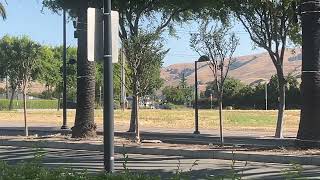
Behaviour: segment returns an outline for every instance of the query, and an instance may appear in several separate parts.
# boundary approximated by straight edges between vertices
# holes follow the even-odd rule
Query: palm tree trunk
[[[320,0],[303,0],[307,4],[313,4],[313,6],[310,5],[311,9],[308,9],[308,13],[302,14],[302,36],[303,40],[302,47],[302,80],[301,89],[302,101],[300,123],[297,138],[301,140],[320,140],[320,119],[319,121],[320,113],[320,51],[320,13],[312,13],[320,10]]]
[[[285,86],[286,84],[283,78],[278,78],[279,84],[279,96],[278,112],[278,116],[276,130],[275,137],[278,138],[283,138],[283,128],[284,120],[285,102]]]
[[[83,30],[87,28],[87,3],[84,1],[79,2],[84,4],[81,5],[82,8],[78,10],[78,44],[77,77],[78,75],[77,84],[77,105],[75,121],[74,127],[72,127],[72,138],[83,138],[92,137],[96,136],[96,125],[94,122],[95,93],[95,66],[94,62],[88,61],[87,56],[87,30]]]

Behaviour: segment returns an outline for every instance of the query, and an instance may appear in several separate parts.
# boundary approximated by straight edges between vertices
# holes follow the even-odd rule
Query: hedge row
[[[27,108],[30,109],[56,109],[58,106],[58,100],[27,100]],[[10,102],[10,100],[5,99],[1,99],[0,102],[0,110],[7,110],[9,106]],[[13,109],[23,109],[23,100],[13,100]]]

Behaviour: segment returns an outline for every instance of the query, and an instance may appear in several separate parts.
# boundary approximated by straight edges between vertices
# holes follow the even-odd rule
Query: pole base
[[[200,134],[200,132],[198,131],[194,131],[193,134]]]
[[[66,130],[70,128],[66,125],[64,125],[60,128],[63,130]]]

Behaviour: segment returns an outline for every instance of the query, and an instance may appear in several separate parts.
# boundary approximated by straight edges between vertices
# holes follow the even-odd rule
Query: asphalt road
[[[45,148],[46,154],[43,161],[43,165],[50,167],[66,167],[73,168],[77,170],[86,169],[91,173],[103,171],[103,153],[98,151],[78,150]],[[176,156],[143,155],[140,154],[128,154],[129,159],[127,165],[131,171],[136,171],[159,175],[164,179],[175,172],[178,166],[185,172],[189,171],[193,164],[198,159],[192,159]],[[284,179],[283,172],[286,169],[290,169],[291,165],[270,163],[244,162],[235,162],[235,168],[241,175],[243,172],[244,179]],[[212,177],[223,174],[230,173],[232,161],[226,160],[206,159],[202,159],[197,162],[198,165],[194,166],[189,174],[191,175],[191,179],[202,179],[206,177]],[[25,161],[34,157],[35,150],[31,148],[4,146],[0,146],[0,159],[9,162],[10,164],[14,164],[18,162]],[[303,176],[313,179],[320,179],[320,166],[303,166]],[[123,155],[117,153],[115,157],[116,158],[115,169],[119,171],[123,170]]]

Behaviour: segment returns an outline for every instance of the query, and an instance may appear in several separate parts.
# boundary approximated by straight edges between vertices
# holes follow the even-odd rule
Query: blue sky
[[[47,10],[42,13],[42,0],[7,0],[8,4],[6,7],[8,17],[6,21],[0,21],[0,37],[6,34],[18,36],[21,35],[27,35],[39,43],[51,45],[60,45],[62,42],[62,16],[54,14]],[[177,27],[177,34],[179,38],[170,37],[166,36],[166,48],[170,48],[170,51],[167,55],[164,61],[164,66],[167,66],[171,64],[187,62],[192,62],[198,58],[198,54],[191,50],[189,46],[190,32],[194,32],[198,30],[194,23],[190,25],[184,25],[184,27]],[[253,50],[251,42],[248,35],[240,25],[237,25],[234,29],[240,39],[240,44],[235,54],[237,56],[250,54],[263,51],[258,49]],[[67,27],[67,45],[76,45],[77,40],[73,38],[73,34],[74,30],[71,21]]]

